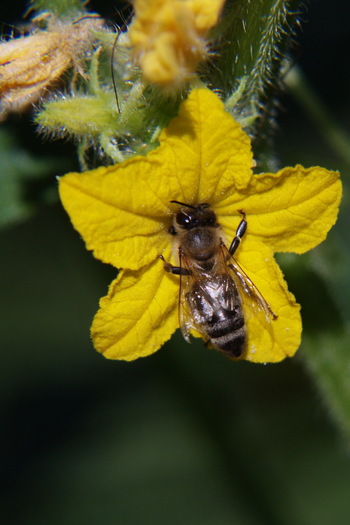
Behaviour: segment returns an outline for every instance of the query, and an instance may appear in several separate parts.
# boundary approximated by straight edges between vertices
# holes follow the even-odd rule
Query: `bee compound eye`
[[[181,211],[177,213],[176,217],[176,221],[180,226],[184,226],[185,227],[191,224],[191,217],[187,214]]]

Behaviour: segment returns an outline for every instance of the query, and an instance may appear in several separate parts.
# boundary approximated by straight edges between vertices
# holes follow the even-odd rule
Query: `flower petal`
[[[162,261],[158,259],[151,265],[138,271],[122,271],[116,280],[111,283],[107,296],[101,299],[100,308],[95,317],[91,329],[92,338],[96,349],[110,359],[132,360],[149,355],[157,351],[164,342],[169,339],[178,326],[177,306],[178,280],[173,276],[165,272]]]
[[[124,267],[132,269],[138,269],[152,261],[162,252],[168,241],[163,222],[154,218],[155,214],[164,215],[167,208],[152,191],[143,178],[138,176],[142,168],[148,175],[153,163],[143,158],[136,158],[121,165],[107,168],[99,168],[91,172],[79,173],[71,173],[60,178],[60,197],[65,208],[70,216],[74,226],[84,238],[88,249],[93,250],[96,257],[119,268]],[[153,211],[153,216],[148,211]],[[143,212],[144,207],[148,208]]]
[[[281,252],[286,251],[298,253],[302,253],[314,247],[325,239],[328,232],[336,221],[342,190],[339,173],[318,167],[306,169],[299,165],[293,168],[286,168],[275,174],[264,174],[253,176],[246,192],[237,192],[217,205],[216,209],[224,229],[228,231],[230,235],[234,235],[237,219],[237,208],[243,209],[247,215],[249,236],[255,236],[268,245],[274,251]]]
[[[270,322],[266,322],[265,314],[258,315],[252,311],[249,303],[244,303],[244,311],[246,319],[248,338],[248,346],[244,358],[250,361],[263,363],[268,362],[277,362],[282,360],[286,357],[294,355],[300,345],[302,327],[300,313],[300,307],[296,302],[294,296],[289,292],[281,271],[273,256],[272,250],[251,238],[247,239],[237,257],[239,263],[258,289],[278,318],[274,320],[271,315]]]
[[[216,203],[221,201],[227,191],[233,192],[235,188],[246,188],[252,176],[251,168],[253,164],[253,159],[248,135],[243,132],[239,124],[225,111],[224,106],[219,97],[207,89],[197,89],[190,94],[187,100],[181,104],[179,114],[161,134],[160,141],[164,149],[164,160],[167,167],[163,172],[168,174],[172,191],[172,199],[181,200],[189,204],[204,202]]]

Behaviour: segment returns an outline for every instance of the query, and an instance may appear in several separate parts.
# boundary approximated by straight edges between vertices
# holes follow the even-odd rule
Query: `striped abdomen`
[[[208,276],[197,281],[186,295],[197,330],[205,337],[212,346],[228,355],[230,357],[239,357],[245,349],[246,339],[246,330],[241,300],[236,286],[231,277],[227,273],[222,275]]]

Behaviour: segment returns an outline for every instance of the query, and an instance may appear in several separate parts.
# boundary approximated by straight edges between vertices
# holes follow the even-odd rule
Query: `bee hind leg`
[[[170,263],[167,262],[161,254],[157,257],[162,260],[164,263],[164,270],[175,275],[191,275],[191,271],[187,269],[179,266],[175,266]]]

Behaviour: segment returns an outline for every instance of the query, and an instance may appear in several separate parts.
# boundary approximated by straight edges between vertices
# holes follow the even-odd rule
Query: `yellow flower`
[[[146,82],[155,83],[164,87],[169,88],[180,86],[194,74],[199,62],[205,59],[207,54],[207,45],[206,38],[209,31],[217,22],[225,0],[134,0],[135,15],[128,32],[134,55],[142,70]]]
[[[336,220],[341,194],[341,185],[338,174],[319,167],[306,169],[300,166],[286,168],[276,173],[252,174],[253,161],[249,138],[227,112],[218,97],[206,88],[193,91],[180,108],[179,114],[161,134],[159,147],[144,157],[137,156],[115,166],[99,168],[90,172],[68,174],[60,179],[60,196],[72,222],[96,257],[123,270],[111,285],[107,296],[100,301],[100,308],[92,324],[92,337],[96,348],[108,358],[130,360],[154,353],[168,339],[178,326],[177,310],[179,285],[179,276],[166,273],[159,255],[176,264],[176,256],[172,244],[174,238],[169,232],[173,215],[180,207],[169,201],[176,200],[192,205],[210,203],[222,228],[222,235],[228,247],[242,217],[238,209],[246,213],[248,230],[235,254],[235,258],[259,290],[278,317],[270,322],[268,330],[260,324],[260,319],[246,311],[248,340],[244,358],[257,362],[275,362],[294,354],[300,344],[301,326],[299,307],[291,293],[273,256],[274,252],[305,252],[320,243]]]

